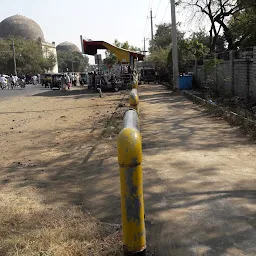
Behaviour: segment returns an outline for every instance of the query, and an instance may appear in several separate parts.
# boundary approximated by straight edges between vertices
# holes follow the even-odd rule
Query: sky
[[[143,38],[149,39],[151,37],[149,16],[151,7],[153,12],[154,33],[156,29],[155,25],[165,22],[171,22],[171,16],[169,0],[130,0],[126,1],[122,0],[56,0],[1,0],[1,4],[0,21],[12,15],[20,14],[32,19],[38,23],[43,31],[46,41],[60,43],[65,41],[69,41],[81,48],[80,35],[86,38],[94,40],[100,40],[112,43],[117,39],[122,42],[127,41],[132,45],[143,48]],[[188,22],[189,10],[177,9],[177,21],[182,22],[181,29],[188,33],[197,28]],[[94,59],[90,58],[90,63]],[[148,39],[146,43],[148,47]]]

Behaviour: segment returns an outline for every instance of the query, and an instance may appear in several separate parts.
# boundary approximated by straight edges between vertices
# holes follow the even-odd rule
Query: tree
[[[151,52],[148,58],[148,60],[153,62],[155,64],[156,70],[158,73],[159,77],[163,77],[170,73],[171,72],[169,64],[171,63],[168,60],[169,52],[170,52],[169,48],[160,48],[160,47]]]
[[[15,49],[16,53],[17,73],[19,74],[24,73],[22,74],[37,73],[42,73],[46,70],[44,69],[51,70],[56,63],[55,55],[51,54],[46,59],[43,55],[41,43],[31,40],[27,40],[22,38],[16,37],[11,37],[7,39],[0,39],[0,73],[8,73],[6,74],[14,73],[14,66],[12,46],[14,40]]]
[[[165,23],[157,26],[157,28],[153,43],[151,43],[150,51],[149,60],[155,62],[156,69],[160,76],[167,76],[172,73],[172,52],[171,45],[172,41],[171,32],[172,27],[171,24]],[[188,67],[191,65],[191,61],[203,57],[209,52],[209,48],[204,44],[205,36],[203,32],[199,34],[193,34],[191,38],[185,38],[183,33],[177,30],[178,38],[178,43],[179,65],[180,71],[184,72],[188,71]]]
[[[232,31],[228,25],[228,21],[235,15],[240,12],[245,10],[250,7],[256,5],[255,1],[251,0],[181,0],[181,3],[188,7],[194,7],[195,12],[201,15],[207,16],[210,23],[209,37],[210,47],[211,52],[216,51],[216,45],[219,38],[223,32],[225,39],[228,44],[228,49],[236,49],[239,43],[233,41]]]
[[[255,31],[256,23],[255,17],[256,15],[256,8],[252,7],[240,12],[234,16],[231,20],[229,24],[229,27],[232,32],[233,41],[234,41],[236,45],[242,48],[254,46],[256,42],[256,29]]]
[[[210,49],[211,47],[209,35],[203,30],[200,30],[200,31],[192,33],[191,37],[189,38],[192,40],[196,40],[199,42],[197,43],[201,43],[205,46]],[[224,52],[226,49],[225,40],[224,36],[220,35],[217,40],[216,42],[215,49],[216,52]]]
[[[179,67],[180,72],[187,72],[189,67],[191,66],[191,61],[202,58],[209,52],[209,48],[195,38],[191,38],[185,39],[180,40],[178,44],[179,65]],[[172,63],[171,56],[171,52],[173,51],[170,51],[169,60],[170,63]]]
[[[83,56],[80,52],[64,52],[61,51],[57,52],[58,65],[59,67],[59,72],[66,72],[68,67],[68,71],[80,72],[84,72],[88,66],[89,60],[87,56]],[[73,71],[72,69],[73,67]]]
[[[128,43],[128,41],[122,42],[120,42],[116,39],[115,38],[114,44],[115,46],[120,48],[137,52],[138,52],[141,50],[137,47],[133,46]],[[115,54],[111,53],[110,51],[106,51],[106,58],[103,60],[104,64],[114,65],[115,64],[118,62],[117,57],[116,58]]]
[[[155,50],[157,48],[170,48],[170,47],[172,40],[172,25],[169,23],[163,23],[155,26],[157,27],[153,42],[151,40],[150,42],[150,46],[149,51],[151,52]],[[184,37],[184,33],[177,31],[177,33],[178,41],[182,39]]]

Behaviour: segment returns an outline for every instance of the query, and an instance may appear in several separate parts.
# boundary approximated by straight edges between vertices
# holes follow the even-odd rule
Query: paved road
[[[22,96],[29,96],[44,92],[45,91],[49,91],[49,89],[47,88],[45,88],[40,85],[26,85],[26,88],[24,89],[16,88],[18,89],[8,90],[0,90],[0,101],[8,99],[13,97]]]

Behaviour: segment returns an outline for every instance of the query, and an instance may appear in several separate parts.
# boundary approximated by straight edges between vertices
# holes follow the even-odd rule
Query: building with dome
[[[70,42],[64,41],[66,42],[63,42],[58,45],[57,45],[56,49],[58,50],[56,51],[65,52],[80,52],[79,48],[74,44]]]
[[[38,24],[34,21],[33,20],[21,15],[14,15],[3,20],[0,24],[0,37],[2,38],[6,38],[10,36],[14,36],[21,37],[25,39],[37,40],[40,39],[44,42],[44,35],[42,30]]]
[[[57,56],[56,47],[54,42],[52,43],[45,42],[45,39],[44,34],[42,30],[38,24],[33,20],[26,17],[22,15],[14,15],[3,20],[0,24],[0,38],[7,38],[11,36],[20,37],[26,39],[39,41],[42,46],[43,54],[46,58],[51,53],[55,56],[57,61]],[[45,72],[57,73],[58,71],[58,64],[56,60],[56,64],[53,70],[48,70]]]

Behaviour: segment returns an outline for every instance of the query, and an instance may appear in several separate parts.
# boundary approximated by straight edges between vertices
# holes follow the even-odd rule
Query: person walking
[[[36,85],[37,81],[37,76],[35,75],[33,76],[32,77],[32,81],[33,85]]]
[[[9,78],[9,83],[11,86],[12,89],[14,85],[14,76],[11,74]]]
[[[66,81],[64,73],[61,78],[61,86],[62,92],[66,91]]]
[[[78,78],[76,73],[74,73],[74,86],[77,86],[77,78]]]
[[[2,89],[6,88],[6,82],[7,84],[6,79],[1,73],[0,78],[0,88]]]
[[[68,89],[70,89],[71,85],[71,80],[68,74],[66,74],[66,78],[65,76],[66,82]]]

